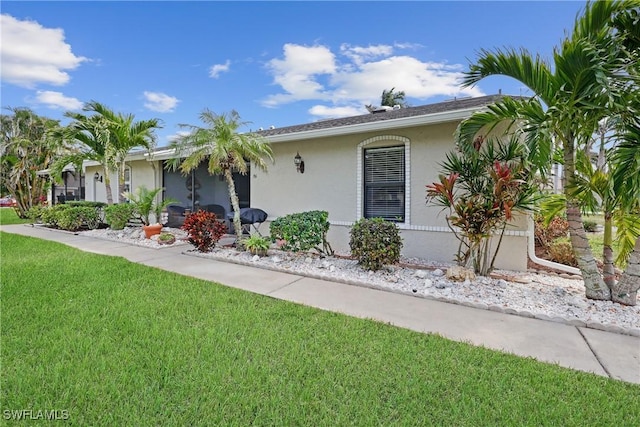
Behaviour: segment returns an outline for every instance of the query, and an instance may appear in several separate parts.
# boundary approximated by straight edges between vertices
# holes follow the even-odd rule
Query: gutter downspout
[[[542,266],[559,270],[572,274],[581,276],[581,271],[577,268],[539,258],[535,254],[535,242],[534,227],[535,227],[532,216],[528,214],[528,229],[527,233],[528,239],[528,251],[529,259],[533,262]]]

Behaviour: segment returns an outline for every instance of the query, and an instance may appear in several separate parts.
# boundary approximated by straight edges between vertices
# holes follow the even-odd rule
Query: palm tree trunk
[[[614,256],[612,246],[613,239],[612,236],[612,212],[604,212],[604,231],[603,254],[603,270],[604,282],[611,290],[615,283],[615,277]]]
[[[108,168],[104,168],[103,173],[106,192],[107,204],[112,206],[113,202],[113,198],[110,177],[110,171]]]
[[[621,277],[619,282],[612,287],[612,300],[618,303],[628,305],[637,305],[637,293],[640,288],[640,236],[636,240],[634,249],[630,254],[627,267]]]
[[[578,266],[581,271],[585,287],[585,294],[587,298],[599,300],[611,300],[611,294],[610,289],[606,286],[595,261],[583,226],[581,214],[578,204],[573,198],[572,191],[572,183],[575,173],[575,157],[573,136],[569,135],[566,139],[563,147],[564,153],[564,165],[563,188],[566,199],[566,208],[571,244],[578,263]]]
[[[125,191],[125,163],[123,162],[119,165],[118,170],[118,203],[124,203],[125,199],[123,194]],[[130,191],[132,190],[131,188]]]
[[[242,236],[242,227],[240,218],[240,214],[239,199],[236,192],[235,188],[235,184],[232,175],[231,169],[224,169],[224,175],[228,185],[228,189],[231,200],[232,207],[234,211],[234,216],[233,220],[234,226],[234,230],[236,234],[238,241]]]
[[[571,242],[583,279],[587,298],[601,300],[611,300],[610,289],[606,286],[595,261],[582,222],[580,210],[576,202],[571,201],[567,201],[567,217]]]

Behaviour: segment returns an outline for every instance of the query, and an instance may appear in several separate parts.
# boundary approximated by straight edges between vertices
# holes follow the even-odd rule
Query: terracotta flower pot
[[[147,225],[143,226],[143,229],[145,233],[145,236],[148,240],[151,236],[155,235],[160,234],[161,230],[162,230],[163,226],[162,224],[152,224],[147,226]]]

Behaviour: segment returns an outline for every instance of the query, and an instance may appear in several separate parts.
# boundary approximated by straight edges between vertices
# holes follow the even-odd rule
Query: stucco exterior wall
[[[134,160],[126,163],[131,169],[131,190],[133,191],[137,187],[143,185],[150,189],[162,186],[162,176],[159,162],[150,162],[146,160]],[[94,180],[94,175],[97,171],[103,177],[103,170],[101,166],[89,165],[85,165],[86,187],[86,200],[93,201],[107,202],[106,189],[104,178],[102,182]],[[119,179],[116,173],[111,174],[111,183],[112,194],[114,202],[118,202],[118,189]]]
[[[439,163],[443,161],[447,152],[453,149],[453,136],[457,123],[445,123],[435,125],[409,128],[384,132],[372,132],[336,137],[321,138],[272,144],[275,162],[266,173],[253,168],[251,179],[251,206],[265,210],[269,215],[269,220],[288,214],[312,210],[327,210],[332,225],[328,237],[334,249],[343,253],[349,252],[349,228],[361,215],[362,192],[358,188],[362,180],[357,176],[362,169],[361,159],[358,155],[364,148],[407,145],[406,173],[407,191],[406,197],[406,223],[399,223],[404,244],[403,255],[451,263],[458,246],[457,241],[446,225],[445,214],[439,207],[427,205],[425,186],[437,180],[440,169]],[[509,235],[504,238],[496,264],[498,268],[525,270],[527,263],[526,221],[520,217],[509,230]],[[305,174],[297,173],[293,160],[298,152],[305,162]],[[266,225],[260,228],[263,233],[269,229]]]

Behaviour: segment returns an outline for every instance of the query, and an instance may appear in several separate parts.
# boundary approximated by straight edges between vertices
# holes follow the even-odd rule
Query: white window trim
[[[365,146],[381,141],[389,141],[388,146],[397,146],[399,143],[404,145],[405,149],[405,202],[404,224],[411,224],[410,211],[411,186],[410,155],[410,141],[408,138],[396,135],[382,135],[380,136],[372,137],[360,142],[357,147],[356,202],[356,218],[360,220],[363,216],[364,205],[363,192],[363,172],[364,168],[363,161],[363,154]]]
[[[125,165],[125,178],[122,184],[123,184],[124,188],[125,188],[125,192],[133,192],[132,179],[132,169],[130,165]],[[128,173],[128,180],[126,179],[127,175],[127,171]],[[125,198],[125,201],[129,202],[129,200]],[[128,190],[127,188],[128,185]]]

